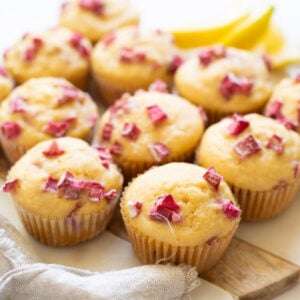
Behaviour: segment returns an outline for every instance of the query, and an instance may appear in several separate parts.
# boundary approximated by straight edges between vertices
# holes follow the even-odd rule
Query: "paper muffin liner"
[[[93,238],[105,230],[107,225],[111,219],[115,208],[119,200],[115,200],[110,202],[109,205],[104,209],[97,213],[80,215],[73,215],[64,219],[53,219],[41,217],[33,214],[29,212],[16,203],[15,203],[19,216],[27,231],[38,240],[50,246],[63,246],[74,245]]]
[[[276,216],[284,212],[289,206],[295,198],[299,187],[299,179],[293,183],[266,191],[253,191],[245,189],[240,188],[233,185],[230,185],[232,191],[234,195],[237,200],[242,211],[242,220],[247,221],[259,221],[268,219]]]
[[[192,162],[194,158],[195,151],[196,145],[195,148],[178,155],[168,157],[159,162],[158,161],[146,162],[133,162],[124,158],[114,157],[114,162],[119,166],[126,181],[127,182],[131,180],[133,178],[147,170],[151,167],[154,166],[162,165],[171,162]]]
[[[200,274],[205,272],[212,268],[222,257],[231,241],[238,226],[238,223],[230,233],[223,237],[216,239],[210,246],[206,243],[192,246],[185,246],[173,245],[156,239],[146,235],[131,227],[129,220],[125,213],[121,203],[121,213],[131,242],[134,250],[140,261],[144,264],[170,263],[178,265],[181,264],[187,264],[196,268]]]
[[[0,138],[3,150],[10,163],[14,163],[26,153],[30,148],[19,145],[13,140],[8,140],[2,137],[4,136],[0,135]]]

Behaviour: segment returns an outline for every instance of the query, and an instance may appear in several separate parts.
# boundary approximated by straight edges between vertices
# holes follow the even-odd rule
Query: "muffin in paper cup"
[[[5,67],[0,64],[0,102],[5,99],[14,87],[14,81],[11,75],[6,69]]]
[[[300,136],[295,132],[287,128],[281,123],[267,117],[256,114],[244,115],[246,116],[236,115],[225,119],[209,127],[205,133],[196,154],[196,160],[201,166],[206,167],[213,165],[231,187],[234,195],[239,203],[243,212],[242,216],[243,220],[252,221],[264,220],[281,214],[290,204],[295,198],[300,183],[299,172],[300,150]]]
[[[170,35],[159,30],[155,31],[142,32],[136,27],[130,26],[112,32],[107,35],[97,43],[92,52],[91,59],[91,65],[94,81],[99,93],[101,100],[107,105],[111,104],[118,99],[123,93],[127,92],[132,93],[140,89],[147,89],[150,84],[157,79],[164,81],[171,88],[174,74],[179,66],[183,62],[183,58],[179,51],[174,44]]]
[[[6,99],[1,103],[0,118],[0,138],[5,153],[7,157],[12,163],[16,161],[32,147],[42,141],[57,137],[70,136],[83,139],[90,142],[92,138],[95,125],[98,119],[98,111],[96,105],[88,94],[80,90],[63,78],[46,77],[32,79],[14,89]]]
[[[123,181],[123,177],[115,165],[111,163],[109,152],[103,147],[92,148],[84,141],[69,137],[42,142],[30,149],[11,169],[2,190],[11,193],[21,220],[28,232],[40,241],[48,245],[57,246],[73,245],[95,237],[105,229],[112,216],[121,192]]]
[[[174,161],[193,161],[194,152],[201,138],[204,128],[204,121],[198,108],[194,106],[184,99],[180,97],[166,93],[154,91],[143,91],[132,96],[126,94],[103,114],[98,127],[97,139],[100,144],[105,146],[110,149],[114,161],[121,169],[127,181],[154,165],[159,165]]]
[[[121,200],[121,213],[134,250],[141,262],[145,264],[166,263],[180,264],[184,263],[195,267],[200,274],[213,267],[223,255],[233,236],[239,224],[241,211],[237,205],[229,187],[219,174],[212,168],[206,169],[192,164],[182,163],[171,163],[149,170],[131,181],[123,193]]]

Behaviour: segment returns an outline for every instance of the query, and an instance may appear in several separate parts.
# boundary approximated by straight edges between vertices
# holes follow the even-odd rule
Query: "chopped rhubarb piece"
[[[249,125],[249,123],[242,115],[234,114],[231,119],[231,122],[226,129],[227,133],[234,136],[238,135],[246,129]]]
[[[148,116],[153,124],[155,125],[159,125],[165,121],[168,117],[166,113],[157,105],[154,105],[146,107],[147,112]]]
[[[150,85],[148,90],[150,91],[154,91],[164,93],[168,93],[167,84],[163,81],[159,79],[156,80]]]
[[[232,73],[228,73],[221,81],[219,86],[219,90],[221,94],[226,100],[230,100],[231,97],[236,93],[238,93],[248,95],[250,94],[253,87],[253,82],[247,78],[245,77],[239,77]]]
[[[60,97],[59,97],[57,101],[59,105],[66,104],[64,103],[70,102],[76,100],[79,96],[79,91],[76,87],[70,86],[62,86],[62,93]]]
[[[297,128],[297,124],[291,120],[286,117],[282,116],[283,117],[279,117],[277,120],[282,124],[289,130],[296,130]]]
[[[243,159],[253,155],[254,154],[262,150],[261,146],[251,134],[249,134],[249,135],[235,144],[233,148],[236,153],[240,159]]]
[[[69,42],[71,46],[75,48],[83,58],[88,58],[90,55],[90,50],[85,46],[83,42],[84,40],[83,36],[80,33],[74,32],[70,38]]]
[[[241,211],[237,206],[236,207],[232,201],[229,200],[222,204],[222,210],[227,217],[232,220],[234,220],[238,218],[241,214]]]
[[[106,36],[101,39],[103,40],[101,40],[105,47],[107,47],[114,43],[114,41],[115,41],[117,37],[115,33],[116,32],[112,32],[106,35]]]
[[[206,241],[206,243],[209,247],[210,246],[219,240],[220,239],[216,236],[213,237]]]
[[[149,151],[150,149],[151,154],[156,161],[160,162],[169,155],[169,151],[168,147],[164,144],[160,142],[156,142],[158,143],[150,144],[148,145]]]
[[[297,161],[292,161],[293,170],[293,174],[294,178],[297,178],[299,173],[299,162]]]
[[[284,149],[284,146],[283,139],[279,136],[275,134],[273,134],[271,138],[269,140],[266,146],[268,148],[273,150],[279,155],[281,155]]]
[[[105,6],[104,2],[101,0],[80,0],[79,2],[79,6],[84,9],[89,11],[98,15],[103,15],[104,10]]]
[[[208,122],[208,118],[206,113],[204,109],[202,108],[204,107],[199,106],[198,108],[198,112],[201,117],[204,124],[206,124]]]
[[[128,200],[128,204],[127,202],[130,217],[133,218],[137,217],[140,213],[142,208],[142,202],[135,200],[130,200],[129,202]]]
[[[98,120],[98,115],[90,115],[88,119],[88,121],[91,126],[92,127],[96,125]]]
[[[104,197],[104,186],[100,183],[93,181],[85,181],[86,182],[83,182],[84,187],[88,190],[88,196],[90,201],[93,202],[97,202],[101,201]]]
[[[14,122],[6,122],[1,125],[1,131],[4,137],[9,140],[12,139],[17,138],[21,133],[22,129],[20,125],[18,123]]]
[[[55,137],[61,137],[65,135],[71,125],[72,122],[75,121],[76,118],[67,118],[64,120],[56,122],[52,121],[48,122],[44,127],[44,131],[49,134]]]
[[[107,123],[104,124],[102,131],[101,137],[103,141],[110,141],[112,132],[113,130],[113,124],[107,122]]]
[[[130,94],[126,93],[124,93],[121,97],[120,99],[116,100],[112,106],[110,106],[109,110],[113,116],[119,112],[126,114],[130,112],[129,105],[128,106],[129,102]]]
[[[139,135],[141,131],[137,126],[135,123],[125,123],[122,131],[121,134],[123,137],[128,139],[132,141],[136,141],[137,140]]]
[[[142,50],[137,48],[122,47],[120,50],[119,59],[121,62],[126,63],[138,63],[143,62],[145,61],[147,56],[145,52],[145,51]]]
[[[205,66],[207,66],[215,60],[226,57],[226,49],[223,47],[225,46],[217,46],[209,48],[200,51],[199,55],[198,55],[200,63],[204,65]]]
[[[8,72],[7,71],[4,67],[0,66],[0,75],[4,77],[7,77],[8,76]]]
[[[117,191],[115,190],[117,189],[112,189],[104,193],[104,197],[108,200],[110,201],[116,199],[116,198],[118,195]]]
[[[17,184],[18,184],[19,180],[17,179],[13,179],[13,180],[5,182],[3,186],[2,187],[2,191],[5,192],[14,192]]]
[[[94,148],[98,153],[98,154],[104,168],[105,167],[107,169],[109,168],[111,161],[112,163],[112,158],[110,153],[108,149],[105,147],[94,147]]]
[[[155,220],[160,221],[167,221],[167,220],[175,223],[183,221],[182,220],[182,216],[180,212],[179,213],[180,207],[175,201],[172,195],[168,194],[166,195],[162,195],[158,197],[156,201],[154,206],[150,209],[149,217]]]
[[[58,141],[53,140],[48,149],[47,149],[43,151],[42,150],[43,155],[50,157],[55,156],[57,156],[63,154],[65,151],[63,149],[59,148],[59,146],[57,142]]]
[[[282,115],[281,111],[283,103],[279,100],[276,100],[271,103],[266,112],[266,116],[276,119],[277,119],[283,116]]]
[[[300,74],[297,74],[294,79],[294,80],[296,83],[300,83]]]
[[[25,99],[21,97],[15,97],[10,100],[9,105],[10,111],[13,113],[21,113],[25,111],[24,107],[25,105]]]
[[[63,175],[60,179],[57,184],[57,188],[60,193],[62,193],[63,197],[66,199],[78,199],[82,190],[83,190],[85,186],[84,186],[83,182],[75,180],[73,174],[68,171],[63,174]]]
[[[178,54],[175,54],[172,59],[168,68],[168,72],[172,74],[174,74],[179,67],[183,64],[184,60],[182,56]]]
[[[213,166],[212,166],[210,167],[209,167],[203,176],[204,179],[217,191],[218,191],[219,186],[222,179],[222,176],[218,174]]]
[[[264,55],[262,58],[264,63],[265,63],[265,65],[269,72],[271,72],[273,70],[273,66],[271,58],[268,56]]]
[[[57,190],[57,188],[58,180],[50,176],[49,175],[46,181],[44,186],[44,190],[50,192],[56,192]]]
[[[113,155],[117,155],[117,156],[121,154],[122,150],[122,145],[117,141],[115,141],[110,148],[110,153]]]
[[[31,45],[29,47],[25,49],[24,56],[23,58],[25,62],[29,63],[30,62],[35,58],[37,53],[41,47],[42,47],[43,43],[42,39],[41,39],[37,37],[33,37],[31,41]]]

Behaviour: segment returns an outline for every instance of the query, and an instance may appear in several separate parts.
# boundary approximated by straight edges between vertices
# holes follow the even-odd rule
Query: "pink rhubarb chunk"
[[[58,180],[50,176],[49,176],[46,181],[44,186],[44,190],[50,192],[56,192],[57,190],[57,186]]]
[[[16,138],[21,134],[22,130],[21,126],[18,123],[14,122],[6,122],[1,125],[1,131],[4,137],[9,140]]]
[[[207,66],[217,59],[220,59],[226,57],[227,53],[226,54],[226,49],[222,46],[217,46],[209,48],[200,51],[198,55],[199,60],[202,65]]]
[[[269,72],[271,72],[273,70],[273,66],[271,58],[268,56],[264,55],[262,58],[265,64],[265,65]]]
[[[142,209],[142,202],[135,200],[129,200],[127,204],[129,212],[130,217],[133,218],[137,217],[140,213]]]
[[[101,137],[103,141],[110,141],[112,132],[113,130],[113,124],[107,122],[107,123],[104,124],[102,131]]]
[[[218,191],[219,186],[222,179],[222,176],[218,174],[213,166],[212,166],[210,167],[209,167],[203,176],[204,179],[217,191]]]
[[[98,154],[104,168],[105,167],[107,169],[109,168],[110,164],[112,161],[112,157],[110,153],[108,148],[101,146],[102,147],[98,146],[100,147],[94,147],[94,148],[98,153]]]
[[[268,110],[266,112],[266,116],[267,116],[271,118],[277,119],[283,116],[281,111],[283,103],[279,100],[276,100],[272,102],[268,108]]]
[[[106,47],[111,46],[109,45],[113,44],[117,37],[116,36],[115,32],[112,32],[103,37],[101,41],[105,46]]]
[[[13,113],[20,113],[25,112],[25,108],[24,110],[25,104],[25,99],[21,97],[15,97],[10,100],[9,105],[10,111]]]
[[[241,115],[236,114],[232,116],[231,121],[231,122],[226,129],[228,134],[232,135],[233,136],[239,135],[242,132],[249,126],[249,122]]]
[[[221,207],[223,212],[229,219],[234,220],[238,218],[241,214],[241,211],[237,206],[236,207],[232,201],[229,200],[224,203],[223,203]]]
[[[165,121],[168,118],[166,113],[157,105],[154,105],[146,107],[147,113],[149,118],[154,125],[159,125]]]
[[[4,67],[0,66],[0,75],[4,77],[7,77],[8,76],[8,72],[7,71]]]
[[[57,141],[53,140],[49,147],[49,148],[43,151],[42,150],[43,155],[50,157],[55,156],[61,155],[62,154],[65,152],[63,149],[59,148],[59,146],[57,142]]]
[[[267,148],[271,149],[277,153],[279,155],[281,155],[283,153],[284,147],[283,139],[279,136],[275,134],[273,134],[269,140],[266,146]]]
[[[104,198],[105,198],[109,201],[116,199],[116,198],[118,195],[117,191],[115,190],[117,189],[112,189],[104,193]]]
[[[139,135],[141,131],[137,126],[135,123],[125,123],[123,129],[121,133],[122,136],[132,141],[136,141],[137,140]]]
[[[299,162],[297,161],[292,161],[293,173],[294,178],[297,178],[299,173]]]
[[[13,180],[5,182],[3,186],[2,187],[2,191],[5,192],[14,192],[17,185],[19,181],[18,179],[13,179]]]
[[[110,148],[110,152],[112,155],[116,155],[117,156],[121,154],[122,150],[122,145],[117,141],[115,141]]]
[[[158,197],[156,201],[154,206],[150,209],[149,217],[155,220],[163,222],[166,222],[167,220],[171,222],[177,223],[182,221],[182,216],[179,210],[180,210],[180,206],[176,203],[172,195],[168,194],[166,195],[162,195]]]
[[[74,176],[71,172],[67,171],[61,177],[57,184],[57,188],[60,193],[62,194],[65,199],[78,199],[82,190],[84,189],[84,185],[79,181],[74,180]]]
[[[204,109],[202,108],[204,107],[199,106],[198,108],[198,112],[202,119],[204,124],[206,124],[208,122],[208,118],[206,113]]]
[[[93,202],[97,202],[101,201],[104,197],[104,186],[100,183],[93,181],[82,181],[82,185],[88,190],[88,196],[90,201]]]
[[[119,58],[120,61],[124,63],[140,63],[145,61],[147,57],[146,53],[142,50],[137,48],[123,47],[122,47],[120,51]]]
[[[40,48],[42,47],[43,43],[42,39],[41,39],[37,37],[33,37],[31,41],[31,45],[27,48],[26,48],[24,53],[23,60],[28,63],[32,61],[36,56]]]
[[[172,59],[168,68],[168,72],[171,74],[174,74],[181,65],[183,64],[184,60],[182,56],[178,54],[174,55]]]
[[[160,142],[156,142],[158,143],[149,144],[148,147],[151,153],[151,154],[155,160],[159,162],[161,161],[168,156],[170,151],[169,151],[168,147],[164,144]]]
[[[79,97],[79,91],[77,88],[70,86],[62,86],[62,93],[60,97],[59,97],[57,101],[59,105],[65,104],[65,103],[74,101],[75,100]]]
[[[294,122],[286,117],[282,116],[277,119],[277,120],[282,124],[289,130],[295,130],[297,129],[297,125],[296,122]]]
[[[80,0],[79,2],[79,6],[82,8],[91,12],[98,15],[102,15],[104,11],[105,6],[103,1],[101,0]]]
[[[90,50],[85,46],[83,42],[84,40],[83,36],[80,33],[74,32],[70,38],[69,41],[70,45],[76,49],[80,55],[84,58],[88,58],[90,55]]]
[[[240,159],[243,159],[253,155],[254,154],[262,150],[261,146],[251,134],[249,134],[249,135],[235,144],[233,148],[236,153]]]
[[[52,136],[56,137],[60,137],[64,136],[67,132],[72,123],[72,122],[76,120],[76,118],[70,117],[72,118],[67,118],[64,120],[56,122],[52,121],[48,122],[44,127],[44,131]]]
[[[229,100],[233,95],[237,93],[241,94],[248,95],[251,93],[253,86],[253,82],[247,78],[245,77],[239,77],[232,73],[228,73],[221,81],[219,87],[219,91],[224,98],[224,99]]]
[[[156,80],[150,85],[148,90],[150,91],[154,91],[164,93],[168,93],[167,84],[163,81],[159,79]]]

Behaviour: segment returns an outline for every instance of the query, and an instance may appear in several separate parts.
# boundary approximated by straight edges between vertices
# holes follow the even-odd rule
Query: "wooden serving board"
[[[299,278],[300,270],[299,266],[292,263],[273,254],[235,237],[232,241],[226,253],[216,266],[208,272],[202,275],[203,278],[216,285],[228,291],[232,295],[234,299],[256,299],[260,300],[271,299],[296,284]],[[110,231],[123,239],[129,240],[119,211],[116,212],[108,228]],[[5,179],[8,170],[10,166],[0,149],[0,178]]]

